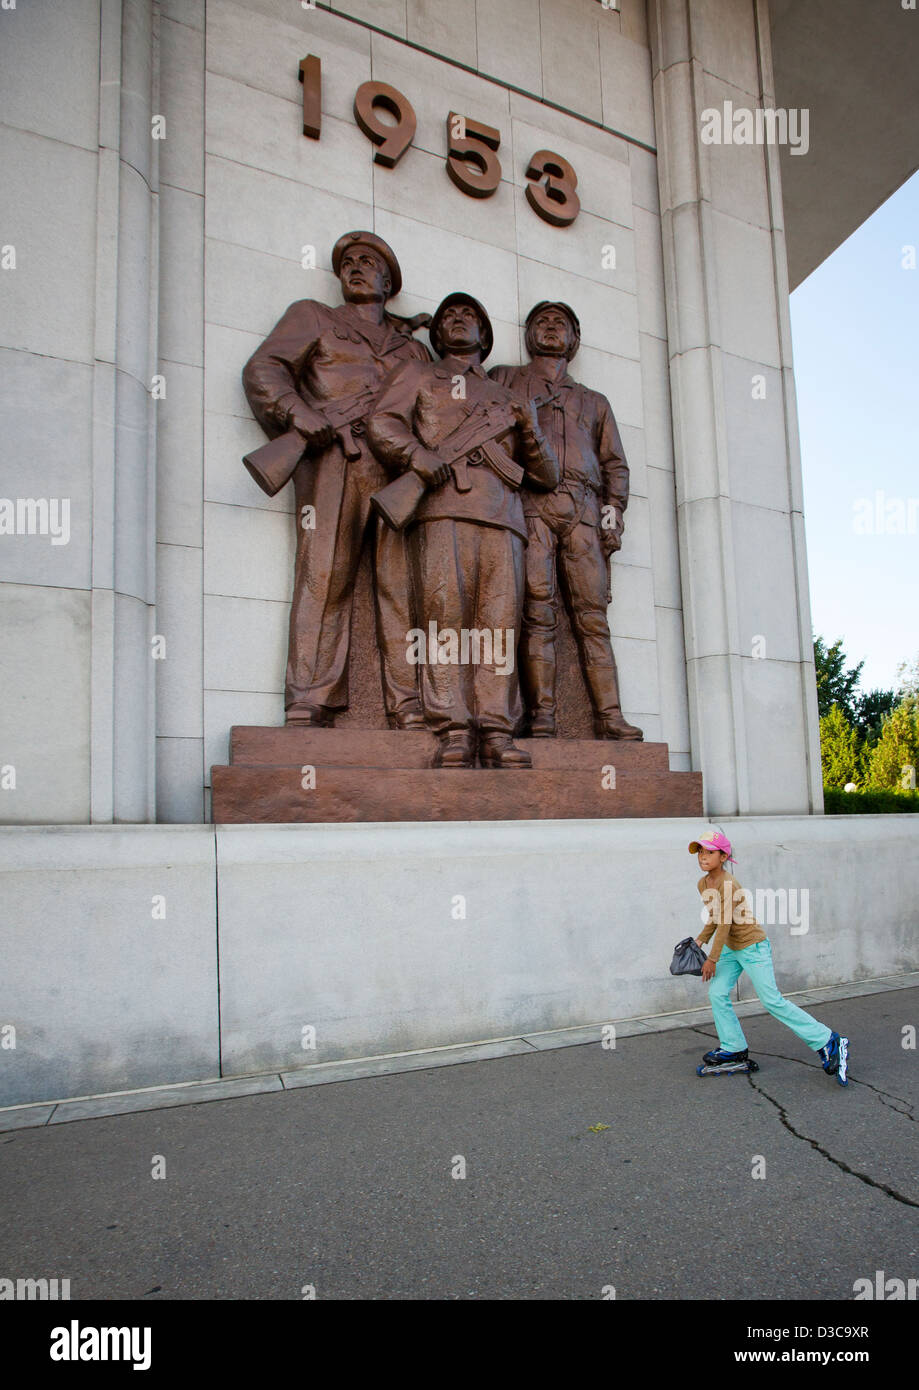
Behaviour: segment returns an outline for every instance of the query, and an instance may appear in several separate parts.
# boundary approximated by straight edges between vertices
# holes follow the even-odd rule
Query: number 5
[[[500,131],[451,112],[447,119],[448,152],[446,166],[449,177],[460,190],[473,197],[484,198],[494,194],[501,180],[501,165],[494,152],[500,145]]]

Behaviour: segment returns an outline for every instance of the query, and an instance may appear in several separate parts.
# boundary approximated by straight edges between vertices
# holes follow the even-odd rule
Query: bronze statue
[[[364,539],[372,534],[377,634],[381,658],[384,705],[391,728],[424,728],[416,671],[406,660],[405,636],[412,625],[407,555],[404,536],[379,522],[371,511],[370,497],[389,477],[367,446],[363,421],[385,375],[400,362],[428,363],[429,353],[411,334],[428,315],[406,320],[387,312],[384,303],[401,289],[401,270],[393,250],[373,232],[351,231],[336,242],[331,266],[340,279],[345,304],[332,307],[311,299],[293,303],[243,369],[243,383],[252,410],[272,441],[245,459],[256,481],[271,495],[293,475],[296,496],[297,544],[285,694],[286,719],[289,724],[329,725],[348,704],[348,673],[352,598]]]
[[[420,689],[425,718],[439,740],[434,767],[475,767],[476,750],[483,768],[530,768],[530,755],[511,741],[522,712],[514,654],[521,626],[527,529],[520,487],[552,490],[559,482],[558,462],[539,430],[535,407],[488,377],[480,365],[493,347],[492,323],[482,305],[466,293],[452,293],[437,306],[429,333],[440,363],[407,362],[388,377],[367,424],[367,437],[378,458],[399,478],[373,500],[392,529],[407,527],[421,637],[433,644],[421,666]],[[483,635],[491,638],[490,660],[477,660],[472,642],[482,651]],[[505,655],[503,662],[494,660],[499,635]]]
[[[520,657],[521,676],[531,737],[556,737],[556,634],[560,580],[593,710],[597,738],[642,740],[642,731],[624,720],[620,705],[617,670],[611,643],[607,613],[610,596],[609,558],[620,546],[629,494],[629,472],[614,415],[606,397],[575,382],[566,371],[580,344],[580,322],[567,304],[542,301],[531,310],[526,321],[526,346],[532,360],[526,367],[495,367],[489,375],[517,393],[541,400],[554,391],[552,402],[538,406],[538,419],[560,462],[560,483],[553,491],[523,495],[527,528],[526,589]]]

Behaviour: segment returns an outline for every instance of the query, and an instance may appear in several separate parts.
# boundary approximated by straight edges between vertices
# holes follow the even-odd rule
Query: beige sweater
[[[749,905],[739,882],[727,873],[719,889],[706,887],[706,877],[700,879],[697,886],[708,909],[708,920],[697,940],[702,946],[715,936],[709,958],[716,963],[723,947],[738,951],[759,941],[767,939],[767,935],[758,923]]]

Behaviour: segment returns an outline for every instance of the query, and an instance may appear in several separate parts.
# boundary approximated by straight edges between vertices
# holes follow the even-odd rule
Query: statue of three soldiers
[[[271,494],[293,477],[298,527],[285,699],[288,724],[328,726],[347,704],[352,596],[365,537],[372,543],[376,623],[387,721],[394,729],[431,729],[439,738],[434,766],[513,768],[531,767],[530,755],[512,740],[521,730],[537,738],[556,735],[556,630],[560,590],[568,608],[593,709],[597,738],[642,739],[642,731],[624,721],[607,619],[610,556],[620,545],[630,482],[619,433],[607,399],[573,381],[566,370],[580,343],[575,311],[563,303],[537,303],[525,321],[528,366],[482,369],[494,342],[490,319],[480,302],[463,292],[447,295],[431,317],[399,318],[384,306],[402,288],[399,262],[382,237],[355,230],[338,239],[331,257],[345,303],[334,308],[310,299],[292,304],[243,369],[243,383],[253,412],[273,442],[246,457],[251,474]],[[505,632],[520,643],[516,663],[427,659],[417,667],[408,660],[409,633]],[[425,322],[438,362],[412,334]]]

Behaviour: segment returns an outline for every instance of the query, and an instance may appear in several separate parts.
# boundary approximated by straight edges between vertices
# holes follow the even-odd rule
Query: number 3
[[[526,185],[526,196],[531,206],[544,220],[556,226],[570,225],[576,218],[580,209],[580,201],[575,191],[577,184],[577,176],[573,168],[564,158],[549,150],[539,150],[531,157],[526,173],[526,178],[536,181]],[[537,182],[547,176],[545,185]]]

